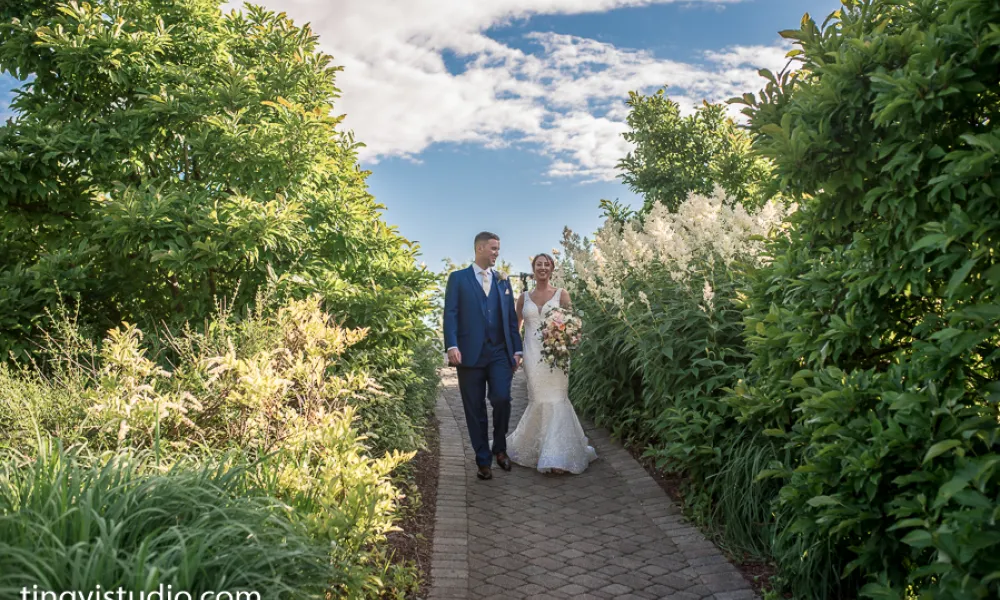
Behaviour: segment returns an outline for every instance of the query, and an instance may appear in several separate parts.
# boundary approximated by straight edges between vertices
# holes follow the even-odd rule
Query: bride
[[[523,322],[525,328],[523,361],[528,387],[528,405],[514,432],[507,436],[507,453],[513,462],[523,466],[536,468],[541,472],[568,473],[581,474],[597,456],[595,450],[590,446],[568,396],[568,375],[560,369],[550,367],[541,357],[542,343],[541,328],[548,312],[557,307],[570,308],[569,292],[551,286],[550,279],[555,265],[552,256],[540,254],[533,259],[532,266],[536,287],[521,294],[515,304],[519,325]]]

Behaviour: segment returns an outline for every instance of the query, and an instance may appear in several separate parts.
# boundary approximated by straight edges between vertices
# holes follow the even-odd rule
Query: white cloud
[[[616,176],[615,165],[629,150],[629,145],[621,136],[627,129],[624,122],[596,116],[586,111],[572,111],[559,116],[539,134],[526,137],[527,141],[537,142],[544,153],[553,159],[547,174],[553,177],[578,177],[588,180],[612,179]]]
[[[787,60],[784,56],[788,49],[783,46],[734,46],[721,51],[710,51],[705,54],[709,59],[730,68],[770,64],[776,67],[782,66]]]
[[[629,148],[621,136],[627,111],[623,104],[630,90],[648,91],[669,84],[671,96],[689,111],[702,99],[719,100],[761,87],[756,68],[781,68],[785,47],[736,47],[706,54],[703,65],[661,59],[644,50],[621,48],[592,39],[541,32],[528,33],[528,39],[538,50],[527,53],[487,37],[486,29],[535,15],[598,12],[622,7],[672,3],[680,0],[352,0],[262,0],[266,7],[283,11],[299,23],[310,22],[323,47],[345,70],[338,74],[338,86],[345,95],[336,102],[336,112],[348,114],[345,123],[367,147],[360,154],[370,163],[387,156],[414,157],[432,144],[446,142],[472,143],[494,148],[512,143],[527,144],[551,160],[547,175],[605,181],[616,177],[615,165]],[[446,50],[468,62],[464,72],[450,74],[443,59]],[[683,0],[688,3],[721,5],[741,0]]]

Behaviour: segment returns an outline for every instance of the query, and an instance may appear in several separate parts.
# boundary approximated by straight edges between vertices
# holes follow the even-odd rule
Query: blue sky
[[[14,77],[8,74],[0,72],[0,120],[4,121],[12,115],[9,108],[9,104],[13,98],[13,89],[18,83]]]
[[[262,0],[264,6],[285,12],[299,23],[311,22],[324,48],[344,69],[337,82],[344,96],[334,103],[336,112],[348,114],[345,123],[367,147],[362,152],[362,165],[374,172],[369,180],[372,192],[387,208],[384,218],[421,246],[423,261],[436,270],[445,256],[461,262],[471,257],[471,239],[479,230],[492,230],[501,236],[501,255],[518,270],[527,268],[529,255],[558,246],[564,225],[587,235],[600,226],[599,199],[608,197],[633,205],[642,202],[617,180],[616,162],[629,148],[621,137],[627,113],[624,104],[629,90],[651,92],[662,85],[688,111],[703,99],[718,101],[761,87],[756,68],[781,68],[788,47],[776,32],[796,27],[806,11],[819,21],[839,7],[839,0],[494,0],[479,2],[464,0]],[[13,79],[0,75],[0,116],[5,112]]]

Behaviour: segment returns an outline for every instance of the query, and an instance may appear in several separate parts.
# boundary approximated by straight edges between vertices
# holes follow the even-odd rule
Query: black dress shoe
[[[477,477],[481,480],[487,480],[492,479],[492,472],[490,467],[486,465],[479,465],[477,473]]]
[[[500,452],[495,455],[497,463],[503,470],[507,471],[511,471],[512,467],[510,458],[508,456],[505,452]]]

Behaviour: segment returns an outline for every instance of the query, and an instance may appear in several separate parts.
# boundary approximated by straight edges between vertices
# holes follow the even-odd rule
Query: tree
[[[799,30],[782,32],[795,42],[802,69],[784,83],[771,78],[759,99],[749,96],[747,110],[760,152],[772,159],[785,193],[801,204],[786,235],[773,240],[771,268],[762,270],[748,295],[747,328],[754,357],[742,396],[746,418],[787,443],[788,458],[770,473],[783,476],[776,555],[798,598],[842,597],[951,599],[996,597],[1000,592],[1000,528],[996,520],[1000,485],[1000,212],[996,198],[1000,183],[1000,60],[1000,4],[984,0],[851,0],[820,28],[806,15]]]
[[[692,114],[682,118],[679,105],[667,97],[662,88],[649,97],[631,91],[627,103],[632,108],[627,120],[630,130],[624,134],[625,139],[635,145],[635,149],[619,162],[623,180],[632,191],[645,197],[641,214],[648,213],[656,203],[663,203],[673,212],[691,194],[711,195],[716,185],[721,186],[731,198],[751,209],[761,205],[773,196],[773,180],[770,163],[752,152],[751,137],[726,115],[726,105],[704,103]]]
[[[223,16],[217,0],[96,0],[87,4],[26,0],[0,7],[0,68],[28,80],[11,103],[17,116],[0,130],[0,221],[5,242],[0,251],[0,351],[24,354],[38,325],[45,324],[45,310],[68,298],[78,300],[84,320],[100,331],[123,320],[148,324],[201,320],[221,298],[241,307],[266,285],[294,297],[321,292],[328,310],[352,325],[370,327],[367,347],[380,349],[371,355],[395,367],[406,363],[406,344],[420,334],[434,275],[415,265],[416,248],[381,220],[381,207],[368,192],[352,135],[339,129],[342,116],[331,116],[336,68],[329,57],[317,51],[317,40],[308,27],[296,27],[287,17],[255,7]]]

